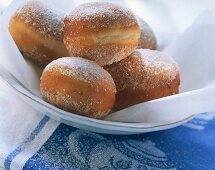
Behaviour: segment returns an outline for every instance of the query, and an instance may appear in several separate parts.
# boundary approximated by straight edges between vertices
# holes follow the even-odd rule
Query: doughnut
[[[129,10],[111,3],[101,2],[94,2],[81,5],[74,9],[64,20],[64,42],[68,51],[70,55],[76,57],[76,56],[88,59],[94,61],[101,66],[109,65],[115,62],[117,62],[125,58],[132,53],[137,46],[140,35],[140,29],[137,21],[134,14]]]
[[[20,50],[24,57],[30,60],[35,63],[43,69],[47,64],[56,59],[64,56],[68,56],[67,50],[63,42],[63,26],[64,14],[60,11],[56,10],[43,2],[38,0],[31,0],[15,12],[15,14],[11,17],[9,25],[9,31],[16,44]]]
[[[110,73],[113,78],[116,85],[117,92],[116,97],[116,108],[121,109],[140,103],[167,96],[177,94],[179,91],[180,78],[179,74],[179,70],[176,64],[172,59],[161,52],[153,50],[145,49],[136,49],[132,54],[125,59],[117,63],[104,67]]]
[[[116,89],[115,84],[112,78],[108,72],[94,62],[83,58],[75,57],[64,57],[53,61],[47,65],[42,74],[41,79],[40,87],[42,96],[44,100],[53,105],[66,111],[73,112],[85,116],[95,118],[102,118],[108,114],[112,108],[114,104],[115,100]]]
[[[147,49],[156,50],[157,48],[157,41],[155,35],[153,31],[150,27],[144,20],[139,17],[136,17],[140,27],[141,31],[141,33],[138,45],[138,47],[136,48],[141,49]]]

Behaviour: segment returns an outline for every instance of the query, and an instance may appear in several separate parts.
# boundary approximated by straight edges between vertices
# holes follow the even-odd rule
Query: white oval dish
[[[60,121],[66,124],[74,127],[99,133],[112,134],[117,134],[121,135],[134,134],[143,133],[168,129],[178,126],[192,119],[196,114],[188,115],[190,116],[185,116],[179,120],[170,121],[139,123],[133,123],[117,122],[102,120],[95,119],[82,116],[61,110],[50,104],[44,101],[39,97],[30,92],[27,88],[18,81],[12,74],[7,71],[4,67],[0,66],[0,75],[10,88],[11,88],[30,105],[41,113],[42,113],[58,121]]]

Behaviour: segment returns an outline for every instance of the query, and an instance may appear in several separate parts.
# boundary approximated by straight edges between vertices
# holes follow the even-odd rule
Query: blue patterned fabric
[[[38,170],[36,169],[49,170],[78,169],[119,170],[125,169],[134,170],[144,170],[167,169],[183,169],[206,170],[215,169],[215,113],[205,113],[200,115],[196,118],[184,125],[173,129],[157,132],[128,136],[103,135],[80,130],[63,124],[60,124],[51,136],[46,142],[25,164],[23,168],[25,170]]]

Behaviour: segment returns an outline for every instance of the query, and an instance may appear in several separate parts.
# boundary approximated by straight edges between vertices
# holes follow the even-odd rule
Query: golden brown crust
[[[58,12],[53,9],[51,9],[40,1],[30,1],[27,3],[14,14],[10,20],[9,27],[9,31],[18,47],[24,56],[25,57],[31,60],[35,63],[41,67],[45,67],[49,63],[55,59],[60,58],[58,57],[69,56],[65,46],[63,42],[63,23],[64,15]]]
[[[115,99],[116,88],[113,80],[109,73],[93,62],[82,58],[74,57],[66,57],[54,61],[47,66],[44,71],[41,77],[41,84],[40,84],[42,96],[48,102],[64,110],[72,112],[86,116],[96,118],[101,118],[107,115],[114,105]]]
[[[134,51],[130,56],[123,60],[119,62],[104,68],[110,73],[114,80],[116,85],[117,90],[116,101],[116,108],[121,109],[136,104],[163,97],[175,94],[177,94],[179,90],[180,79],[179,72],[178,68],[175,62],[170,58],[164,55],[163,53],[156,51],[139,49]]]
[[[163,85],[158,87],[147,90],[132,90],[126,89],[116,94],[116,108],[121,109],[126,108],[133,105],[140,103],[145,102],[163,97],[169,96],[171,95],[178,94],[179,92],[179,74],[178,74],[176,79],[170,84]]]
[[[136,48],[141,49],[147,49],[156,50],[157,48],[157,42],[156,37],[152,29],[144,20],[139,17],[137,17],[137,19],[141,29],[141,33],[138,45],[138,47]]]
[[[88,3],[80,6],[73,10],[71,14],[66,17],[64,21],[65,26],[64,29],[64,42],[71,56],[76,56],[83,57],[92,60],[96,62],[101,66],[108,65],[121,60],[126,57],[137,47],[138,41],[140,34],[140,29],[136,19],[132,12],[128,10],[113,4],[99,2],[101,3]]]
[[[94,34],[99,32],[108,31],[111,29],[115,29],[126,30],[130,28],[137,28],[137,21],[133,13],[129,10],[116,5],[111,3],[101,2],[94,2],[92,3],[86,3],[81,5],[77,7],[66,17],[64,22],[67,27],[65,28],[66,34],[68,34],[72,36],[72,37],[81,36],[85,36],[91,34],[95,35]]]

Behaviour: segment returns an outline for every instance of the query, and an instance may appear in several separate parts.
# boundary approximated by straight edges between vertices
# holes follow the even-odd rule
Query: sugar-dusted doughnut
[[[152,29],[142,18],[138,17],[137,18],[137,19],[141,29],[141,33],[138,45],[137,49],[138,48],[139,49],[143,48],[141,49],[147,49],[156,50],[157,48],[157,42],[156,37]]]
[[[77,56],[85,58],[94,61],[98,64],[102,66],[111,64],[119,61],[125,58],[132,53],[137,46],[140,35],[140,29],[137,21],[134,14],[129,10],[114,4],[103,2],[93,2],[81,5],[76,8],[65,18],[64,23],[65,24],[64,31],[64,42],[71,56]]]
[[[136,49],[130,56],[123,60],[119,62],[106,67],[105,69],[110,73],[114,80],[116,85],[117,90],[116,101],[116,107],[119,109],[125,108],[132,105],[163,97],[179,93],[179,87],[180,81],[179,70],[176,64],[172,59],[161,52],[152,50],[144,49]]]
[[[54,60],[60,57],[68,56],[68,53],[63,42],[63,22],[65,15],[60,11],[54,9],[54,7],[50,6],[39,0],[31,0],[15,12],[15,13],[10,20],[9,27],[9,31],[18,47],[22,53],[24,57],[29,59],[41,67],[45,67],[49,63]]]
[[[42,74],[40,87],[43,98],[48,102],[64,110],[72,112],[86,116],[96,118],[101,118],[107,115],[110,111],[114,105],[115,99],[116,88],[113,80],[109,73],[101,67],[92,61],[85,59],[77,57],[65,57],[56,60],[47,65]]]

